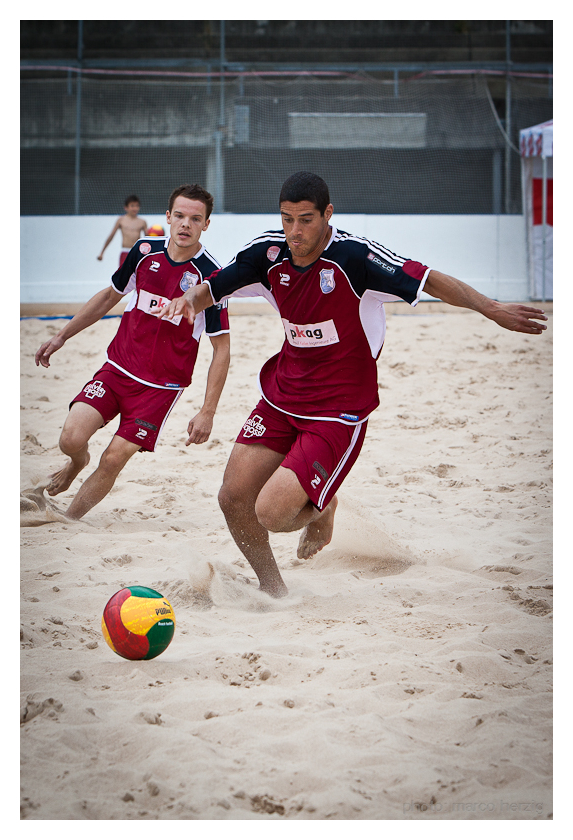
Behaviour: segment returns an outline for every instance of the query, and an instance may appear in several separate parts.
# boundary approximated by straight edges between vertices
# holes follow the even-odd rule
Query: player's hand
[[[62,347],[65,342],[63,339],[56,336],[43,344],[38,350],[35,355],[35,362],[36,366],[42,365],[43,367],[48,368],[50,364],[49,360],[51,355]]]
[[[548,320],[543,310],[527,306],[521,304],[499,303],[491,317],[494,321],[504,328],[513,331],[530,334],[540,334],[547,329],[546,325],[537,322]]]
[[[98,261],[102,261],[103,257],[102,255],[98,255],[97,258]]]
[[[184,295],[181,297],[175,298],[168,304],[164,306],[158,306],[154,307],[150,310],[151,314],[158,315],[159,319],[168,318],[172,319],[178,316],[182,316],[186,318],[190,325],[193,325],[197,314],[190,300]]]
[[[197,444],[201,444],[207,441],[211,433],[213,425],[213,415],[207,412],[201,411],[189,422],[187,431],[189,436],[185,444],[187,447],[192,443]]]

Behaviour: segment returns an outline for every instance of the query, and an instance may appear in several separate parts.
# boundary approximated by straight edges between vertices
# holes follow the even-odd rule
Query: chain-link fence
[[[275,213],[280,187],[286,177],[299,169],[313,170],[327,181],[336,212],[379,214],[479,214],[520,213],[522,209],[518,141],[519,129],[552,118],[551,84],[546,78],[511,77],[507,114],[502,124],[493,101],[487,75],[427,75],[421,78],[383,80],[361,73],[224,74],[124,72],[46,70],[22,70],[21,95],[21,215],[120,214],[126,195],[136,193],[141,200],[143,214],[163,213],[170,190],[184,182],[200,182],[215,195],[215,213]]]

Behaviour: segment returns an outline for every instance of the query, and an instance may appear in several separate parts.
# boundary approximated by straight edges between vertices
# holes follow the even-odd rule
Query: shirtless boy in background
[[[118,229],[122,231],[122,248],[119,261],[120,266],[135,243],[146,233],[147,225],[146,221],[138,216],[140,209],[140,203],[137,195],[131,195],[126,198],[124,205],[125,215],[118,218],[97,259],[101,261],[105,250],[112,240]]]

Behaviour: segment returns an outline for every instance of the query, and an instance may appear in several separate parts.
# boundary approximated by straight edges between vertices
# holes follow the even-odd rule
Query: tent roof
[[[552,120],[524,129],[520,131],[520,153],[522,157],[553,157],[553,120]]]

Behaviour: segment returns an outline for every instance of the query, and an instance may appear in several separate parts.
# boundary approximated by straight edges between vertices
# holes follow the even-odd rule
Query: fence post
[[[505,213],[508,215],[511,211],[511,140],[512,125],[511,120],[511,95],[512,95],[510,70],[511,62],[511,42],[510,27],[511,21],[506,21],[506,96],[505,119],[505,128],[507,139],[505,149]]]
[[[78,21],[78,65],[76,93],[76,126],[75,149],[74,201],[74,207],[75,215],[79,215],[80,209],[80,179],[81,157],[81,139],[82,77],[81,66],[83,55],[83,21]]]
[[[225,128],[225,23],[223,19],[220,23],[220,101],[219,124],[218,129],[215,134],[216,147],[215,152],[215,159],[217,192],[215,196],[215,202],[218,207],[218,212],[224,213],[224,187],[225,183],[224,170],[224,150]]]

